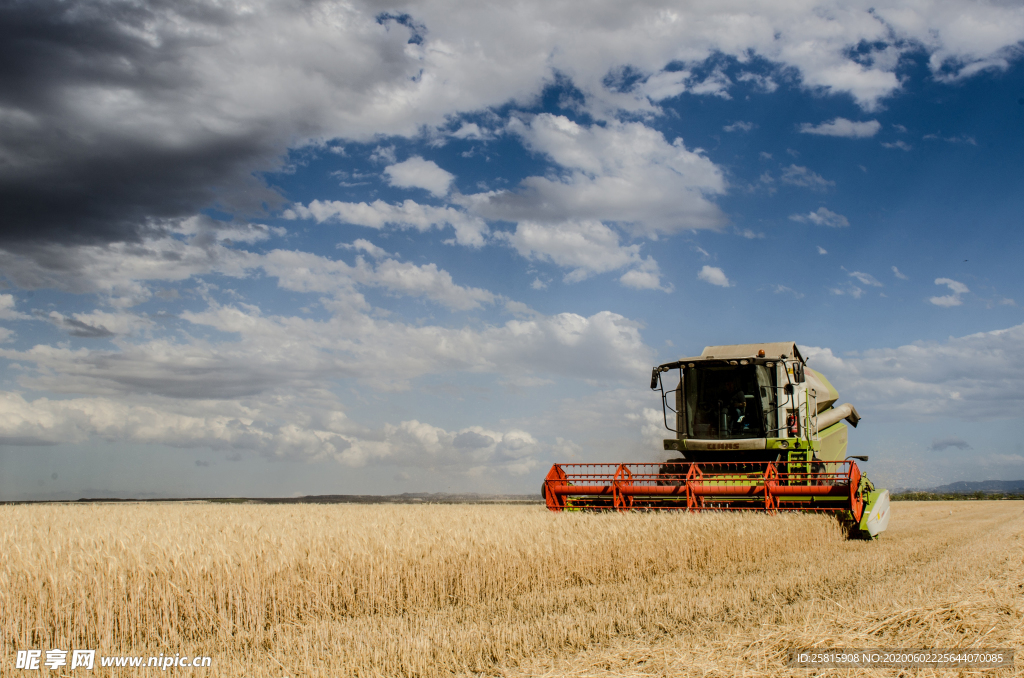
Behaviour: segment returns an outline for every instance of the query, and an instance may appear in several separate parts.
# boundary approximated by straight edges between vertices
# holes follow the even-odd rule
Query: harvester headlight
[[[739,363],[741,365],[747,365],[749,361],[745,360],[740,360]]]
[[[688,363],[688,367],[691,368],[695,367],[695,363],[691,362],[692,363]]]
[[[789,449],[789,442],[784,440],[779,443],[779,447],[784,450]]]
[[[733,366],[735,366],[737,365],[737,361],[733,360],[734,361],[729,361],[729,364]]]

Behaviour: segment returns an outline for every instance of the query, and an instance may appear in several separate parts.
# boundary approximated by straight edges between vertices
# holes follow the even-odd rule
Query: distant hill
[[[925,490],[937,494],[972,494],[978,492],[990,493],[1019,494],[1024,493],[1024,480],[1007,481],[1003,480],[972,481],[961,481]]]

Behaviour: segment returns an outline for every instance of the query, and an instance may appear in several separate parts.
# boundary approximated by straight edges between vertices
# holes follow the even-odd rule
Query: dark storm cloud
[[[47,314],[41,311],[36,311],[35,314],[38,318],[45,320],[68,332],[69,335],[81,338],[104,338],[113,336],[116,334],[101,325],[91,325],[82,321],[53,312]]]
[[[972,448],[970,444],[959,437],[955,435],[940,439],[934,439],[929,449],[933,451],[942,451],[950,448],[954,448],[963,451],[967,450]]]
[[[0,0],[0,247],[11,250],[41,243],[90,244],[136,240],[211,206],[245,217],[279,205],[282,198],[257,175],[281,169],[288,148],[335,136],[373,134],[373,130],[351,128],[365,106],[377,101],[388,86],[408,86],[410,61],[403,53],[411,29],[348,6],[309,0],[275,0],[257,8],[192,0],[170,1]]]
[[[109,106],[110,118],[96,120],[95,113],[104,111],[103,97],[149,101],[143,108],[179,109],[187,117],[186,99],[193,75],[182,65],[184,57],[202,38],[151,33],[166,5],[158,2],[148,4],[97,3],[44,1],[8,2],[0,6],[0,224],[0,245],[47,241],[89,243],[135,239],[145,231],[158,228],[161,220],[188,215],[219,200],[232,208],[255,209],[276,197],[249,174],[255,166],[270,167],[278,152],[257,129],[243,129],[233,134],[196,133],[183,137],[155,129],[151,135],[139,132],[136,120],[117,120],[118,105]],[[227,15],[197,3],[175,3],[177,15],[215,27],[229,21]]]
[[[105,338],[115,334],[103,326],[94,326],[80,321],[73,318],[63,318],[61,324],[71,336],[83,338]]]
[[[72,392],[92,392],[104,394],[151,394],[179,399],[232,399],[255,396],[285,385],[304,385],[303,379],[288,380],[281,369],[270,366],[251,366],[247,369],[237,361],[225,360],[208,360],[205,364],[193,366],[183,365],[159,365],[143,364],[129,356],[109,352],[92,354],[86,359],[78,361],[74,367],[59,378],[39,377],[31,382],[48,390]]]

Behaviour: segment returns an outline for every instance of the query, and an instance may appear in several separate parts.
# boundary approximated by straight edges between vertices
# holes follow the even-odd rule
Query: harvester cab
[[[653,367],[650,387],[661,394],[665,427],[673,436],[664,440],[664,447],[674,458],[658,464],[556,464],[545,479],[544,494],[550,509],[658,509],[795,511],[827,512],[836,515],[854,536],[874,538],[886,529],[889,517],[889,491],[877,488],[861,473],[856,461],[868,461],[866,456],[847,457],[848,425],[856,427],[861,418],[851,403],[837,406],[838,392],[821,373],[809,368],[794,342],[706,347],[701,355]]]
[[[861,417],[849,403],[836,408],[838,393],[823,375],[809,368],[793,342],[707,347],[700,357],[688,358],[654,367],[651,388],[661,392],[665,427],[676,436],[664,441],[665,449],[680,452],[682,461],[712,462],[768,461],[837,462],[846,459],[848,429],[844,420],[855,428]],[[670,390],[665,387],[668,375],[673,375]]]

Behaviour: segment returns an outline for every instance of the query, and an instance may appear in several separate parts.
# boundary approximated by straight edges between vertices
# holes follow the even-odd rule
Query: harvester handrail
[[[666,429],[679,435],[683,435],[683,432],[669,426],[667,422],[667,411],[671,410],[678,417],[678,413],[676,409],[668,405],[667,395],[680,390],[680,386],[667,392],[665,391],[661,375],[662,371],[659,367],[659,371],[656,373],[657,383],[660,390],[663,408],[663,422]],[[680,368],[680,383],[682,383],[682,373]]]
[[[807,422],[808,440],[819,441],[820,439],[817,427],[817,417],[812,415],[811,400],[813,396],[814,402],[814,406],[813,411],[816,416],[817,410],[817,391],[808,387],[806,390],[805,405],[805,414]]]

